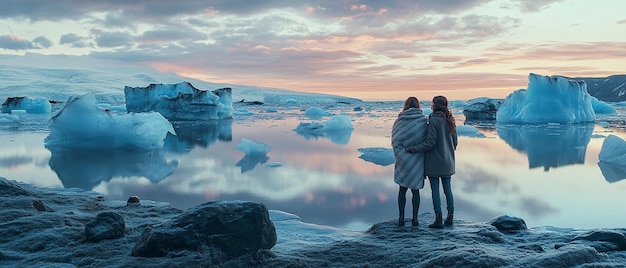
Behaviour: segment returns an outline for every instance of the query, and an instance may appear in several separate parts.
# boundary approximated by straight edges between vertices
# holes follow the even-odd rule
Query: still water
[[[390,128],[401,107],[401,102],[365,102],[356,106],[348,104],[322,108],[335,114],[345,114],[352,119],[354,131],[317,136],[301,135],[294,131],[298,124],[328,119],[310,119],[297,107],[235,106],[235,110],[250,111],[251,115],[237,115],[231,120],[204,123],[192,122],[175,124],[178,137],[168,137],[164,149],[145,151],[107,150],[86,151],[47,149],[43,141],[48,134],[46,117],[34,116],[24,119],[20,124],[0,123],[0,176],[44,187],[78,188],[102,193],[114,200],[125,200],[133,194],[145,200],[165,201],[181,210],[211,200],[248,200],[262,202],[270,209],[284,211],[298,215],[306,222],[363,231],[372,224],[397,218],[397,186],[393,181],[393,165],[377,164],[360,159],[359,148],[390,147]],[[596,124],[570,125],[497,125],[490,122],[465,122],[462,111],[456,109],[457,125],[469,124],[478,128],[482,137],[460,136],[457,151],[457,173],[452,177],[457,218],[475,221],[488,221],[496,216],[507,215],[524,218],[529,227],[552,226],[571,228],[603,228],[626,227],[623,207],[626,202],[626,180],[604,176],[597,160],[604,138],[611,134],[626,140],[623,109],[616,115],[598,118]],[[258,157],[248,156],[235,148],[243,138],[265,143],[272,149],[266,155]],[[432,212],[429,186],[427,182],[421,193],[421,213]]]

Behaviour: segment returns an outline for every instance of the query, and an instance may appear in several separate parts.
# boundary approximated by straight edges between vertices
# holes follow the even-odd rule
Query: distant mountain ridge
[[[589,94],[603,101],[610,102],[621,102],[626,101],[626,74],[622,74],[620,75],[611,75],[613,76],[595,78],[591,77],[577,77],[573,78],[569,77],[565,77],[568,79],[575,80],[581,80],[586,82],[587,86],[587,90]]]

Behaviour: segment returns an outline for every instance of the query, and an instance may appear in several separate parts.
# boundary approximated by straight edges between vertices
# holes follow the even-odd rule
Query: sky
[[[428,100],[437,95],[445,95],[454,99],[466,99],[485,96],[503,98],[513,91],[527,86],[529,73],[578,77],[599,77],[626,73],[626,17],[623,0],[592,1],[588,0],[332,0],[307,1],[299,0],[211,0],[199,1],[139,0],[86,1],[70,0],[4,0],[0,12],[0,64],[3,55],[73,55],[72,60],[95,58],[152,68],[210,82],[287,89],[305,92],[329,93],[368,100],[403,100],[409,95]]]

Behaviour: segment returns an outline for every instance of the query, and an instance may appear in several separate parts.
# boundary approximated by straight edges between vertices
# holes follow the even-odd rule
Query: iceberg
[[[263,164],[269,160],[267,154],[271,149],[267,144],[260,142],[244,138],[241,138],[241,142],[235,146],[235,149],[244,152],[244,157],[235,165],[241,168],[241,173],[244,173],[253,169],[258,164]]]
[[[51,112],[51,106],[50,102],[46,99],[40,98],[18,97],[10,97],[2,104],[0,112],[5,113],[12,113],[13,110],[23,110],[28,113],[39,114],[45,114]]]
[[[339,144],[346,144],[350,141],[351,134],[354,128],[352,124],[352,120],[346,115],[335,115],[323,122],[301,122],[294,130],[297,134],[309,139],[316,139],[319,137],[327,137],[333,142]]]
[[[362,154],[358,157],[364,160],[381,166],[387,166],[395,163],[395,157],[393,153],[393,148],[371,147],[373,148],[358,148],[358,152]]]
[[[469,100],[467,105],[463,107],[463,113],[467,120],[495,120],[497,112],[499,108],[503,103],[503,99],[481,98],[477,98],[475,99]]]
[[[127,112],[147,112],[154,111],[159,113],[169,120],[175,121],[184,120],[214,120],[232,118],[233,113],[232,98],[232,88],[222,88],[212,91],[200,90],[196,88],[188,82],[173,84],[151,84],[146,87],[132,87],[126,86],[124,90]]]
[[[95,104],[96,100],[93,94],[70,97],[51,119],[50,126],[50,133],[44,140],[45,146],[55,148],[101,148],[105,149],[118,148],[157,149],[163,147],[167,133],[175,134],[172,124],[157,112],[141,113],[114,114],[100,109]]]
[[[607,103],[600,100],[595,97],[592,96],[592,105],[595,113],[598,114],[616,114],[616,108]]]
[[[531,73],[529,76],[528,88],[517,90],[507,96],[504,102],[500,107],[496,115],[496,121],[500,123],[531,124],[554,123],[576,123],[593,122],[595,118],[595,113],[592,104],[592,98],[587,91],[587,87],[585,81],[579,81],[569,80],[563,77],[557,76],[544,76]]]

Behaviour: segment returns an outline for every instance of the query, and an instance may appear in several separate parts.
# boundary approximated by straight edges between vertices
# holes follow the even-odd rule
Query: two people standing
[[[433,223],[428,226],[432,228],[441,228],[445,225],[453,225],[454,200],[451,188],[451,177],[455,172],[455,152],[458,142],[454,117],[448,107],[448,102],[445,96],[435,96],[432,101],[431,106],[432,112],[429,116],[425,137],[422,130],[416,129],[424,126],[421,119],[413,121],[400,120],[401,112],[392,129],[392,145],[396,162],[396,166],[394,170],[394,180],[401,186],[398,198],[399,208],[401,204],[402,184],[398,183],[397,175],[404,176],[396,171],[406,169],[407,164],[417,167],[423,167],[423,175],[413,179],[422,181],[421,186],[417,183],[418,188],[411,188],[413,195],[417,195],[419,200],[419,189],[423,188],[424,175],[428,177],[431,187],[435,219]],[[408,142],[394,141],[394,130],[397,124],[406,124],[415,126],[414,136],[422,140]],[[441,207],[439,184],[440,180],[443,186],[447,208],[447,216],[444,223]],[[405,160],[412,158],[402,159],[403,153],[396,149],[404,148],[404,152],[418,156],[412,159],[417,162],[409,163]],[[419,208],[419,201],[413,202],[414,220],[414,225],[417,225],[417,212]],[[411,97],[405,101],[405,108],[408,101],[417,98]],[[418,159],[423,155],[423,163]],[[400,213],[403,221],[403,208]],[[407,127],[397,127],[401,129],[407,129]],[[417,108],[421,111],[418,101]],[[417,202],[417,210],[415,207]]]

